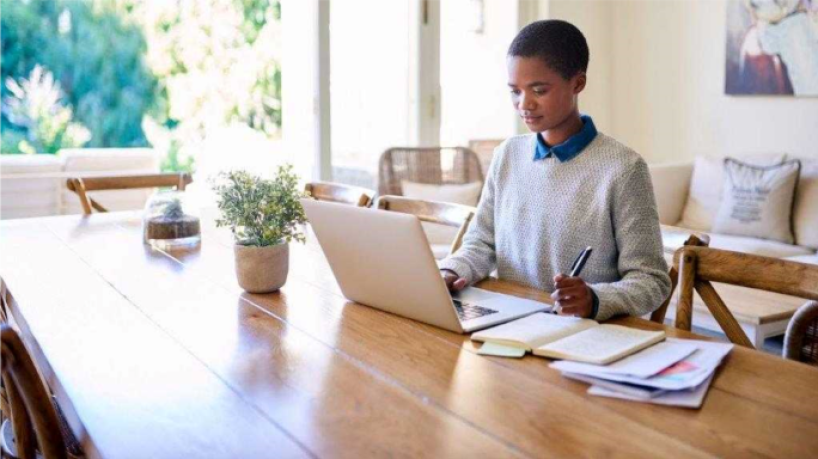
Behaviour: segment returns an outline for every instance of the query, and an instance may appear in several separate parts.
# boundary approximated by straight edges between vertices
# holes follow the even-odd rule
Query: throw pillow
[[[724,162],[724,183],[721,203],[713,227],[713,232],[742,236],[775,240],[790,244],[794,241],[792,228],[792,214],[794,195],[801,167],[800,161],[796,160],[787,161],[779,165],[763,167],[750,165],[727,157]]]
[[[701,157],[696,157],[688,197],[683,211],[682,220],[677,226],[704,231],[710,231],[719,208],[721,198],[723,181],[723,168],[724,158]],[[747,163],[760,166],[767,166],[781,164],[785,159],[785,154],[757,154],[755,155],[747,155],[742,157]]]
[[[471,206],[476,206],[482,189],[482,182],[475,182],[464,184],[453,184],[437,185],[406,181],[401,181],[401,186],[405,197],[430,201],[445,202],[453,203]]]

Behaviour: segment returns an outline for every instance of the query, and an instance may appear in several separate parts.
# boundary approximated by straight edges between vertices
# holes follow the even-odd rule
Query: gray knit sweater
[[[440,268],[452,270],[472,283],[483,279],[496,267],[500,279],[515,281],[549,292],[554,290],[553,277],[558,273],[565,273],[583,248],[590,245],[594,249],[581,275],[599,297],[598,321],[620,314],[644,315],[658,308],[670,292],[670,282],[667,265],[664,259],[657,208],[647,165],[639,154],[600,132],[578,156],[562,164],[553,154],[542,160],[534,161],[536,136],[532,134],[512,137],[499,146],[495,151],[475,218],[465,235],[463,245],[458,251],[441,262]]]

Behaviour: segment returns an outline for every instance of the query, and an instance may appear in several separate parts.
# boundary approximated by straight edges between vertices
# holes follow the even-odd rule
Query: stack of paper
[[[561,371],[564,376],[592,384],[588,394],[659,404],[696,408],[701,406],[714,373],[721,362],[732,348],[732,344],[669,338],[665,341],[609,365],[603,366],[577,362],[563,361],[552,363],[551,367]]]

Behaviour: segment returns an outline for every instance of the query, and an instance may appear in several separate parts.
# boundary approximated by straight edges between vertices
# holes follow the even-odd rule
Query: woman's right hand
[[[465,288],[467,284],[466,278],[461,277],[453,271],[446,269],[442,269],[441,274],[449,290],[453,292],[459,291]]]

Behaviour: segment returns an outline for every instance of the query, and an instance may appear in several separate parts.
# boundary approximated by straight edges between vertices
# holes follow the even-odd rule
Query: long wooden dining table
[[[701,410],[691,410],[588,396],[586,384],[564,378],[541,358],[506,359],[479,355],[469,338],[348,301],[343,296],[319,244],[310,233],[306,244],[291,244],[290,276],[280,292],[260,295],[243,292],[236,282],[231,235],[205,213],[200,247],[162,251],[143,244],[139,212],[13,220],[0,222],[0,271],[5,305],[88,457],[124,458],[409,457],[764,457],[805,458],[818,456],[818,369],[745,348],[735,348],[718,371]],[[518,285],[492,280],[482,283],[482,287],[548,302],[547,294]],[[619,318],[611,322],[644,329],[665,329],[669,336],[696,337],[689,333],[636,318]],[[385,278],[373,282],[412,282]]]

